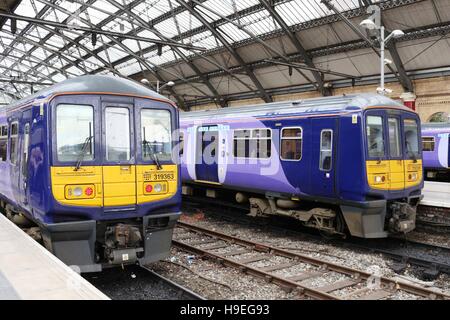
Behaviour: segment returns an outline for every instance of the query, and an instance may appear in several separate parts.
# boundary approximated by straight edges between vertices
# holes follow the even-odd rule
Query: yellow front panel
[[[103,172],[104,206],[111,206],[134,205],[136,202],[136,165],[118,165],[116,166],[103,166]]]
[[[389,187],[389,176],[390,166],[389,161],[385,160],[377,161],[379,160],[372,160],[370,161],[366,161],[366,167],[367,173],[368,183],[371,188],[376,189],[387,190]]]
[[[413,160],[384,160],[380,161],[374,160],[366,161],[367,177],[369,186],[374,189],[385,190],[400,190],[418,185],[422,179],[422,160],[418,159],[416,162]]]
[[[415,186],[419,184],[422,180],[423,173],[422,170],[422,161],[423,160],[420,159],[416,160],[405,160],[405,173],[404,177],[405,181],[405,187],[407,188]]]
[[[405,185],[404,176],[404,161],[402,160],[390,160],[389,163],[390,168],[389,177],[389,189],[392,190],[400,190],[404,189]]]
[[[83,166],[75,172],[74,167],[52,167],[51,170],[52,192],[56,200],[60,203],[66,205],[99,207],[103,205],[102,171],[102,167],[98,166]],[[86,186],[93,186],[95,191],[91,197],[73,197],[68,194],[69,186],[82,186],[84,191]]]
[[[166,199],[172,197],[177,192],[178,170],[178,165],[162,165],[162,170],[157,170],[156,165],[136,165],[137,179],[137,203],[139,204]],[[151,192],[149,193],[145,192],[145,186],[149,184],[153,186],[158,182],[165,186],[165,192]]]

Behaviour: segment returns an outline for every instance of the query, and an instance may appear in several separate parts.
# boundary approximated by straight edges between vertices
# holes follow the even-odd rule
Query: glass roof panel
[[[55,75],[55,68],[62,69],[71,77],[95,70],[102,73],[112,73],[101,69],[104,65],[101,59],[108,63],[118,61],[122,62],[116,67],[125,75],[131,75],[140,71],[141,67],[135,56],[142,56],[151,65],[159,65],[180,59],[168,46],[163,46],[162,56],[158,56],[156,50],[148,51],[149,46],[156,47],[151,42],[126,39],[120,39],[123,47],[117,44],[117,39],[102,35],[97,35],[97,44],[93,46],[90,32],[60,29],[57,36],[48,30],[54,30],[54,26],[36,26],[24,21],[17,21],[17,32],[14,36],[11,32],[9,19],[0,31],[0,49],[4,54],[0,59],[0,66],[4,68],[11,67],[21,73],[34,74],[29,70],[35,68],[39,62],[45,60],[36,70],[36,79],[45,79],[49,74],[56,81],[64,80],[65,76],[60,74]],[[160,39],[154,33],[143,28],[127,13],[105,0],[97,0],[86,6],[87,0],[22,0],[15,13],[29,17],[35,17],[49,21],[63,22],[67,19],[71,25],[87,27],[95,26],[104,30],[131,34],[150,39]],[[153,22],[156,29],[168,38],[179,38],[182,33],[184,38],[176,41],[205,47],[209,51],[224,45],[215,38],[210,30],[202,27],[201,21],[178,4],[178,0],[115,0],[121,5],[129,6],[130,10],[146,21]],[[262,6],[260,0],[199,0],[194,10],[215,27],[228,42],[232,43],[251,38],[248,34],[222,17],[228,17],[257,37],[281,28]],[[282,0],[276,2],[275,9],[289,26],[294,25],[331,14],[319,0]],[[359,6],[359,0],[340,0],[333,2],[339,10],[346,11]],[[179,50],[187,56],[193,56],[193,52],[186,49]],[[74,67],[70,62],[84,60]],[[57,7],[53,8],[49,3],[54,3]],[[22,62],[14,63],[22,58]],[[19,34],[24,33],[23,39]],[[36,17],[38,11],[41,15]]]

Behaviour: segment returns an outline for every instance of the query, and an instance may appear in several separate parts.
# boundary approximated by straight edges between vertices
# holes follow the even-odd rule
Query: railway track
[[[438,277],[441,272],[450,274],[450,248],[417,241],[403,237],[394,237],[386,239],[376,239],[376,240],[352,238],[343,240],[338,239],[326,240],[321,237],[313,230],[305,228],[291,219],[260,219],[252,217],[248,217],[243,213],[248,213],[248,209],[241,205],[215,199],[214,200],[201,197],[189,197],[185,204],[193,204],[189,201],[206,205],[214,205],[214,210],[208,210],[206,213],[218,216],[222,219],[249,225],[258,225],[258,227],[263,227],[269,230],[274,230],[305,239],[310,239],[318,241],[326,241],[347,248],[354,248],[371,252],[380,253],[397,262],[392,267],[396,272],[401,273],[410,265],[422,268],[424,270],[422,276],[426,280],[432,280]]]
[[[297,290],[300,298],[341,300],[354,299],[374,300],[383,299],[394,299],[399,294],[406,294],[409,298],[436,299],[450,300],[450,296],[433,290],[408,283],[375,276],[369,273],[347,267],[272,246],[240,238],[184,222],[179,222],[175,230],[173,244],[180,249],[193,253],[202,257],[211,259],[223,265],[235,268],[245,273],[260,277],[278,285],[287,290]],[[324,280],[320,286],[313,285],[314,281],[320,278]],[[287,275],[283,274],[283,270],[292,270]]]
[[[149,267],[147,266],[141,266],[142,268],[146,270],[155,278],[159,281],[163,282],[169,286],[174,290],[178,292],[177,298],[178,297],[180,301],[181,300],[207,300],[207,299],[200,295],[187,288],[156,272]]]

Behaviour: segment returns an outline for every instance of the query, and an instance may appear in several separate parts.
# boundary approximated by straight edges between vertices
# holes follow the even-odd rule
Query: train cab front
[[[411,231],[415,228],[417,204],[422,197],[423,180],[422,157],[420,139],[420,121],[416,113],[407,111],[386,108],[369,110],[365,113],[366,157],[366,168],[367,184],[364,193],[366,200],[378,205],[379,219],[372,221],[371,229],[385,230],[386,233],[406,233]]]
[[[82,272],[100,271],[103,267],[136,263],[145,264],[163,259],[169,255],[174,226],[180,215],[181,198],[180,191],[179,166],[171,156],[175,142],[172,136],[178,125],[178,115],[176,109],[169,103],[137,98],[104,99],[110,102],[103,102],[94,96],[91,101],[84,96],[83,104],[77,103],[75,98],[66,96],[53,101],[52,125],[55,133],[52,144],[52,163],[49,174],[52,191],[44,238],[47,247],[67,264],[79,266]]]

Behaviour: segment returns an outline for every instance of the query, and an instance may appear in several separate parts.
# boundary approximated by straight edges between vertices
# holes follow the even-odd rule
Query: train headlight
[[[378,176],[380,175],[374,177],[375,184],[376,183],[381,183],[385,182],[385,178],[386,180],[385,176]]]
[[[162,185],[160,183],[156,183],[154,186],[155,193],[156,192],[158,193],[162,191]]]
[[[73,195],[76,197],[80,197],[83,193],[83,189],[81,187],[77,187],[73,189]]]
[[[418,174],[416,173],[412,173],[408,176],[410,176],[410,180],[414,181],[418,179]]]

